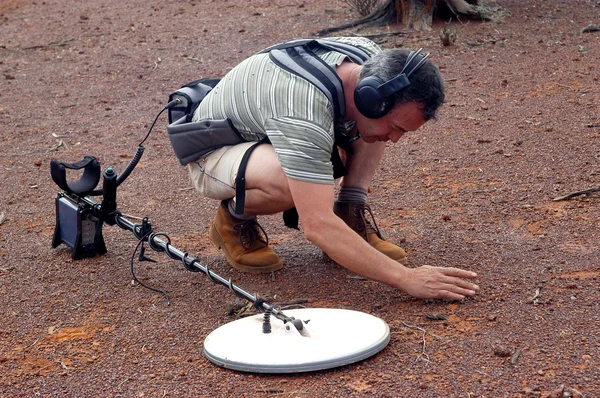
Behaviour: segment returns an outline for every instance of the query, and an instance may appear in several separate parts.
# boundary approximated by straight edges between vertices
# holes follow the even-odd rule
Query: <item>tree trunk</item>
[[[436,0],[395,0],[395,9],[397,17],[397,21],[406,27],[419,31],[427,31],[431,30],[434,9]]]
[[[477,6],[479,0],[388,0],[369,15],[356,21],[339,26],[325,29],[317,32],[317,35],[324,35],[329,33],[359,26],[365,24],[371,26],[384,26],[393,23],[401,23],[404,27],[420,31],[426,31],[431,30],[434,14],[440,10],[444,10],[457,17],[463,16],[468,18],[479,19],[489,19],[491,10],[483,6]]]

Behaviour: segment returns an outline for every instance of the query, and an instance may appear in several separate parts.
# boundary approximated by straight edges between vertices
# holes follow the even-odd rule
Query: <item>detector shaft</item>
[[[186,269],[196,269],[204,274],[213,282],[224,286],[230,289],[235,295],[253,303],[258,310],[263,312],[270,311],[271,315],[284,322],[290,322],[294,323],[294,318],[289,317],[273,306],[264,301],[233,283],[231,279],[226,279],[212,271],[206,266],[200,263],[197,258],[179,250],[161,237],[167,235],[154,233],[151,230],[147,232],[143,230],[143,224],[136,224],[127,219],[117,211],[112,216],[116,225],[125,230],[132,232],[138,239],[146,241],[152,249],[158,252],[165,252],[170,258],[181,261]],[[98,203],[88,197],[81,198],[94,208],[98,208]]]

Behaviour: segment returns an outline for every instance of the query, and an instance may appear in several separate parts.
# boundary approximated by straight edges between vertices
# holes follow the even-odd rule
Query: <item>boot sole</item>
[[[209,237],[215,246],[224,253],[227,260],[230,265],[239,271],[254,274],[259,274],[270,273],[282,269],[283,267],[281,260],[277,263],[271,265],[265,266],[250,266],[241,264],[236,262],[224,248],[224,244],[223,240],[220,235],[212,225],[211,226]]]

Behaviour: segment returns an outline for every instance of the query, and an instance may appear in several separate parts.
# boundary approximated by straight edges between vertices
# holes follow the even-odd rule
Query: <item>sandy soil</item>
[[[67,247],[50,248],[55,221],[54,200],[59,191],[48,174],[50,159],[74,162],[89,154],[122,171],[171,91],[196,78],[221,76],[243,58],[275,42],[310,36],[317,30],[357,18],[343,1],[127,1],[5,0],[0,3],[0,243],[0,308],[4,320],[0,329],[0,396],[124,396],[128,397],[203,396],[280,396],[559,397],[600,395],[599,214],[598,194],[554,202],[556,196],[600,185],[600,33],[582,31],[588,24],[600,24],[600,2],[588,0],[498,0],[509,13],[503,22],[452,22],[458,41],[444,48],[439,37],[443,22],[427,33],[411,32],[383,38],[382,47],[426,47],[447,80],[447,100],[439,120],[391,145],[373,184],[370,201],[385,237],[406,247],[413,265],[457,266],[477,271],[482,289],[477,298],[458,303],[415,300],[384,285],[353,278],[344,268],[322,261],[319,250],[304,239],[302,233],[284,228],[279,216],[263,217],[263,224],[286,266],[275,277],[243,275],[231,269],[207,239],[207,228],[218,205],[191,192],[185,170],[179,166],[166,137],[164,116],[158,123],[139,166],[118,192],[121,212],[150,217],[156,230],[168,233],[174,245],[198,256],[205,265],[252,292],[283,301],[305,298],[307,307],[350,308],[382,317],[391,327],[391,342],[380,354],[359,363],[327,371],[289,375],[252,375],[219,368],[202,357],[202,342],[209,332],[236,318],[228,313],[236,301],[231,293],[161,254],[147,253],[159,262],[136,264],[137,274],[145,283],[168,290],[171,305],[160,295],[133,284],[128,264],[137,240],[118,227],[104,227],[107,255],[73,262]],[[339,34],[377,34],[387,29],[364,28],[344,31]],[[432,314],[443,314],[447,319],[431,320]]]

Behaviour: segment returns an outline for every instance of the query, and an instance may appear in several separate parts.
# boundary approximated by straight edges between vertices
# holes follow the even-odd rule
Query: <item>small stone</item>
[[[568,289],[577,289],[578,287],[579,286],[575,283],[570,283],[565,286]]]
[[[494,355],[498,357],[508,357],[512,355],[512,352],[508,348],[501,346],[495,346],[493,350]]]
[[[40,167],[42,165],[42,161],[40,160],[36,160],[34,163],[35,166]]]

